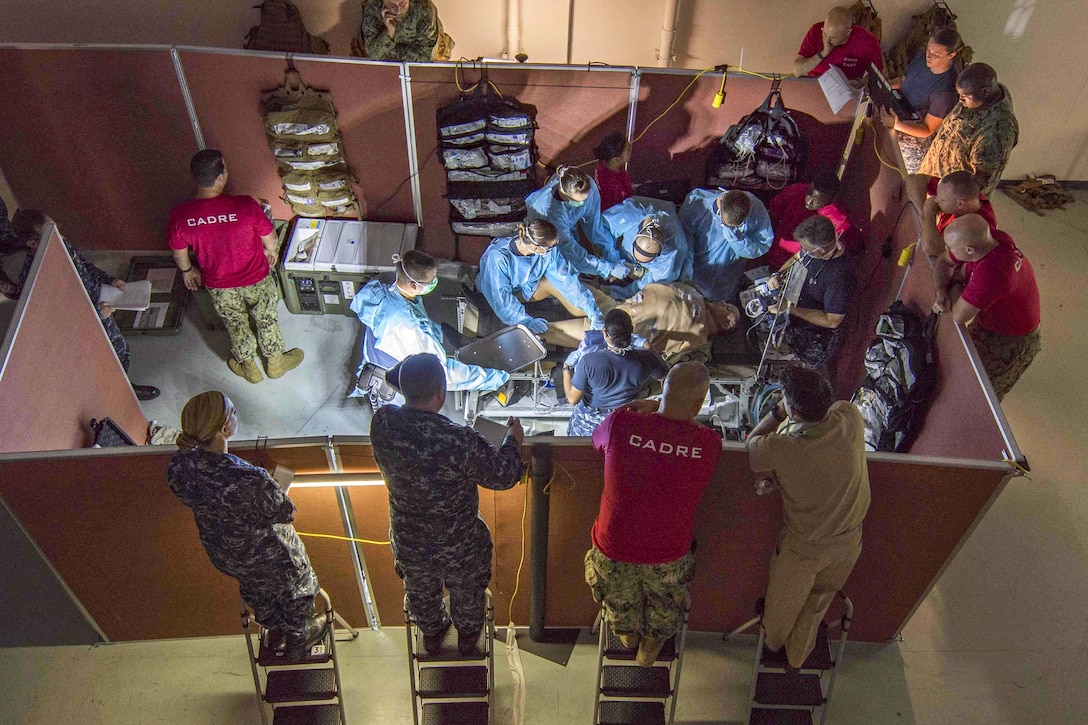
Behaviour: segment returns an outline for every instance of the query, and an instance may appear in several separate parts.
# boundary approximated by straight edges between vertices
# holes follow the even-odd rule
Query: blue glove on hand
[[[531,318],[525,325],[529,330],[535,334],[541,335],[547,332],[549,328],[549,324],[548,321],[542,318]]]

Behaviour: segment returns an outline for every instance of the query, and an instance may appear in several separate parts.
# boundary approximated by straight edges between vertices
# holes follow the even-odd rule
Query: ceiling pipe
[[[666,0],[660,45],[657,57],[658,67],[665,68],[670,67],[676,28],[676,19],[679,0]]]
[[[511,59],[516,58],[521,52],[520,19],[520,0],[507,0],[507,42],[506,46],[507,50],[504,57]]]

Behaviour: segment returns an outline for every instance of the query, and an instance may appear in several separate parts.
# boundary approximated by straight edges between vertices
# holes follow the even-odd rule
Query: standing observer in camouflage
[[[321,637],[325,627],[325,614],[314,616],[314,598],[318,591],[318,582],[303,545],[293,527],[295,506],[265,470],[227,452],[227,440],[237,432],[237,417],[233,402],[219,391],[208,391],[191,398],[181,413],[182,432],[177,441],[179,449],[169,464],[167,478],[171,490],[193,511],[201,542],[215,568],[239,582],[242,599],[253,609],[256,621],[273,631],[271,641],[287,648],[287,658],[298,659]]]
[[[509,419],[506,435],[498,450],[473,428],[454,424],[439,413],[446,398],[445,369],[436,355],[422,353],[409,356],[386,373],[386,380],[404,396],[407,404],[381,406],[372,419],[370,435],[375,457],[389,492],[390,541],[398,574],[404,579],[409,612],[423,633],[425,649],[437,653],[451,620],[458,633],[458,647],[463,655],[473,652],[484,622],[485,591],[490,580],[492,546],[491,533],[479,513],[479,486],[494,490],[511,489],[522,476],[521,444],[524,436],[518,419]],[[450,593],[449,618],[442,605],[443,585]]]
[[[445,33],[435,5],[431,0],[363,0],[363,18],[360,28],[361,43],[358,38],[353,43],[353,52],[375,60],[391,60],[413,62],[449,60],[454,43],[451,37]]]
[[[972,63],[957,76],[956,87],[960,100],[941,124],[918,170],[921,175],[942,178],[950,173],[961,170],[971,171],[979,181],[983,195],[991,196],[1018,140],[1018,123],[1013,111],[1012,99],[1008,89],[998,82],[995,70],[985,63]]]

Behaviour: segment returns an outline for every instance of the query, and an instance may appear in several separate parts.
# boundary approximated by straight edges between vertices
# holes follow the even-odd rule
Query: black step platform
[[[831,654],[827,622],[821,622],[818,629],[814,648],[801,667],[802,670],[831,670],[834,666]],[[764,648],[762,653],[760,665],[764,667],[784,669],[787,663],[785,647],[777,652],[769,652]]]
[[[757,675],[756,691],[754,701],[761,705],[782,705],[816,707],[823,704],[823,699],[819,675],[762,672]]]
[[[487,696],[489,684],[487,667],[481,666],[462,667],[434,667],[420,668],[419,675],[418,694],[425,698],[450,697],[464,697]]]
[[[484,702],[464,702],[462,703],[427,703],[422,706],[422,725],[488,725],[488,704]]]
[[[273,651],[268,648],[265,637],[261,637],[257,664],[263,667],[279,667],[303,664],[323,664],[329,662],[331,658],[329,638],[332,627],[327,627],[323,637],[302,659],[290,660],[285,657],[283,650]],[[317,653],[313,652],[317,648]]]
[[[616,660],[634,660],[637,650],[625,647],[619,638],[606,623],[602,622],[601,626],[606,628],[606,637],[604,654],[606,658]],[[669,662],[676,659],[676,639],[674,635],[666,641],[657,657],[656,662]]]
[[[282,706],[274,709],[273,725],[341,725],[339,709],[336,705],[325,704],[321,705],[291,706]]]
[[[485,647],[486,641],[485,637],[486,627],[482,629],[477,642],[476,650],[472,655],[462,656],[457,649],[457,633],[454,627],[450,626],[442,643],[440,652],[436,655],[429,654],[425,649],[422,632],[417,625],[414,629],[415,637],[415,655],[419,662],[474,661],[482,660],[486,658]]]
[[[603,666],[602,672],[601,694],[611,697],[630,697],[665,698],[671,694],[670,671],[667,667],[609,666]]]
[[[605,701],[600,703],[598,725],[665,725],[665,703],[657,702]]]
[[[811,711],[807,710],[785,709],[771,709],[755,708],[752,712],[748,725],[813,725]]]
[[[332,668],[321,669],[275,670],[269,672],[265,692],[265,699],[271,703],[294,702],[312,700],[328,700],[336,697],[335,675]]]

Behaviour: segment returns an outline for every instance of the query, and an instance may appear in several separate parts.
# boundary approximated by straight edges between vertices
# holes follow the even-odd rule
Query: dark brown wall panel
[[[4,129],[4,143],[0,145],[0,165],[22,207],[43,209],[53,217],[64,234],[80,248],[142,250],[162,247],[169,208],[189,192],[188,160],[197,147],[168,50],[28,50],[0,49],[0,95],[12,101],[0,105],[0,124]]]
[[[626,72],[589,72],[584,69],[559,70],[500,66],[488,66],[489,78],[503,95],[536,108],[539,129],[536,137],[542,164],[579,164],[593,160],[592,149],[603,135],[625,128],[629,97],[630,75]],[[456,80],[466,89],[479,79],[479,71],[467,64],[455,80],[453,68],[443,67],[412,66],[412,91],[424,218],[424,243],[428,254],[449,258],[454,255],[454,238],[448,222],[448,203],[442,198],[445,191],[445,173],[437,154],[436,110],[460,96]],[[464,262],[476,263],[490,240],[465,237],[462,241],[460,256]],[[537,171],[542,184],[548,171],[538,166]],[[582,167],[591,174],[593,164]]]
[[[704,182],[706,157],[729,127],[761,104],[770,89],[771,81],[755,77],[730,75],[724,105],[716,109],[710,105],[721,84],[721,74],[708,74],[699,78],[668,113],[650,127],[635,146],[629,170],[634,182],[689,177],[694,187]],[[837,116],[832,114],[818,83],[810,79],[784,79],[781,85],[783,100],[792,113],[808,146],[808,155],[801,177],[807,179],[816,169],[836,169],[849,130],[853,109],[850,105]],[[692,75],[657,73],[642,69],[635,129],[636,138],[677,99],[692,80]]]
[[[125,374],[59,237],[54,234],[47,245],[38,251],[45,255],[29,296],[0,381],[0,412],[8,421],[18,421],[18,425],[8,425],[0,436],[0,452],[77,449],[91,444],[89,419],[111,417],[136,443],[146,442],[147,422]]]
[[[296,59],[294,63],[307,86],[330,91],[336,108],[346,156],[359,181],[354,190],[366,202],[367,218],[378,221],[414,222],[410,183],[404,183],[409,175],[399,67],[359,63],[334,63]],[[283,85],[286,64],[282,58],[190,52],[180,54],[206,145],[223,151],[231,174],[228,192],[255,195],[271,201],[276,218],[291,218],[290,208],[279,198],[283,192],[263,127],[259,108],[261,92]]]
[[[1005,472],[921,464],[905,459],[896,462],[872,461],[869,466],[873,502],[864,525],[863,554],[845,588],[857,607],[851,639],[878,643],[893,638],[1004,479]],[[757,498],[753,490],[754,479],[744,451],[726,450],[699,506],[696,518],[697,561],[690,626],[695,630],[731,631],[753,616],[755,600],[765,593],[768,566],[781,520],[780,497]],[[590,626],[598,610],[584,581],[582,558],[590,545],[590,531],[598,509],[602,484],[602,459],[587,446],[555,448],[559,467],[551,501],[547,610],[548,626]]]

